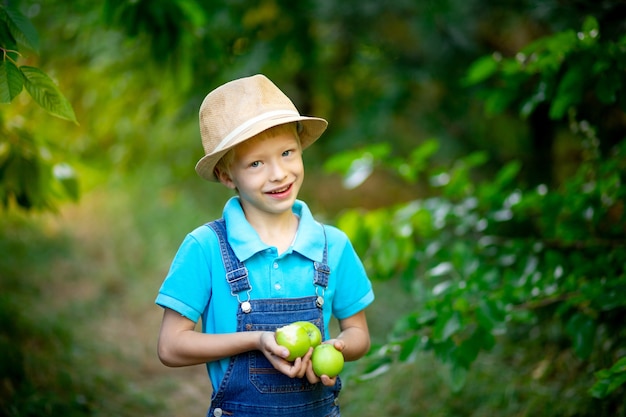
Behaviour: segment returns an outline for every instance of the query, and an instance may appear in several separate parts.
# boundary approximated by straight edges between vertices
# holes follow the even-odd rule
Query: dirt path
[[[79,340],[92,347],[94,360],[111,373],[126,381],[131,390],[152,401],[157,400],[165,404],[165,409],[157,416],[170,417],[205,416],[209,403],[211,388],[204,365],[182,368],[168,368],[159,361],[156,352],[156,344],[162,312],[154,303],[155,296],[169,266],[172,254],[155,256],[162,260],[155,264],[147,248],[155,244],[142,239],[129,217],[124,214],[125,207],[109,207],[104,195],[85,195],[80,205],[64,207],[59,215],[53,217],[48,221],[49,233],[62,233],[70,236],[75,247],[70,257],[56,259],[51,267],[51,278],[43,292],[56,295],[49,300],[57,310],[81,308],[88,316],[79,317],[75,329]]]
[[[180,368],[168,368],[159,361],[156,354],[156,337],[161,316],[161,308],[151,305],[144,314],[132,314],[128,315],[123,311],[111,314],[104,318],[104,336],[107,341],[118,350],[120,355],[118,365],[120,375],[124,375],[135,390],[141,391],[150,397],[165,402],[167,410],[160,415],[171,417],[182,417],[205,416],[209,404],[211,389],[206,370],[203,365]]]

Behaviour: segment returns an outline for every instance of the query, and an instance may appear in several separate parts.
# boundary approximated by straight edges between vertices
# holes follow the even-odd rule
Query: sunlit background
[[[202,154],[197,117],[201,101],[212,88],[238,77],[264,72],[293,100],[301,113],[329,120],[328,132],[305,153],[306,182],[301,196],[320,220],[339,226],[350,235],[373,280],[377,298],[368,315],[374,345],[369,356],[346,368],[341,402],[343,416],[624,416],[626,277],[626,184],[626,5],[623,1],[527,0],[374,1],[190,0],[28,1],[0,1],[1,57],[0,90],[0,416],[205,416],[212,390],[204,367],[167,369],[156,358],[156,340],[162,312],[153,302],[174,253],[188,230],[219,216],[230,191],[197,178],[193,167]],[[34,67],[49,76],[70,106],[76,122],[49,109],[63,107],[50,98],[38,99],[26,87],[13,97],[10,64],[27,72]],[[29,48],[31,29],[37,33],[38,49]]]

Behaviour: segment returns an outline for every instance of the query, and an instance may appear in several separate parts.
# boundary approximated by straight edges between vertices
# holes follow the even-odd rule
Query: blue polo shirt
[[[296,298],[314,295],[313,274],[313,261],[322,262],[323,256],[325,231],[328,247],[328,264],[331,270],[328,287],[325,292],[324,316],[325,334],[329,335],[329,323],[332,315],[338,319],[348,318],[367,307],[374,299],[372,287],[362,264],[345,233],[332,226],[323,226],[314,219],[307,205],[298,199],[293,207],[293,211],[300,219],[296,238],[291,247],[279,256],[276,248],[263,243],[254,229],[246,219],[238,197],[233,197],[226,203],[223,213],[228,235],[228,240],[235,254],[247,267],[251,286],[250,299],[287,298]],[[206,333],[231,333],[236,331],[237,298],[232,295],[227,284],[217,236],[211,228],[203,224],[185,237],[174,258],[167,276],[158,293],[155,304],[172,309],[196,323],[202,317],[202,331]],[[214,389],[218,387],[228,365],[228,359],[206,364]],[[239,294],[241,301],[245,301],[247,294]]]

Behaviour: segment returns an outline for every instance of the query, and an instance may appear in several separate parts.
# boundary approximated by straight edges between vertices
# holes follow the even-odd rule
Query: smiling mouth
[[[274,191],[269,191],[268,194],[281,194],[286,192],[289,191],[292,185],[290,184],[286,186],[279,189],[273,190]]]

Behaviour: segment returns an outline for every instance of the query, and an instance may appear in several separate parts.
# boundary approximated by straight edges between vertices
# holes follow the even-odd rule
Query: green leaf
[[[22,91],[24,83],[24,77],[16,65],[10,61],[6,60],[0,62],[0,103],[7,104],[11,102]]]
[[[610,382],[608,386],[607,393],[608,394],[612,393],[614,391],[626,382],[626,373],[621,373],[623,374],[615,374],[610,378]]]
[[[448,364],[452,364],[455,360],[455,353],[457,349],[457,345],[450,338],[442,342],[435,342],[431,344],[432,349],[433,349],[436,356],[441,362]]]
[[[522,167],[520,161],[515,160],[506,164],[497,174],[494,183],[499,185],[502,189],[503,188],[510,184],[515,183],[515,180]]]
[[[474,151],[469,154],[461,159],[462,162],[465,167],[472,168],[478,167],[483,165],[489,161],[489,153],[485,151]]]
[[[478,322],[484,329],[491,330],[503,323],[505,318],[505,313],[496,302],[489,300],[481,300],[476,311],[476,318]]]
[[[591,396],[595,398],[601,399],[605,397],[609,394],[608,388],[610,384],[610,379],[601,379],[596,381],[592,387],[588,391]]]
[[[562,118],[567,112],[569,108],[576,105],[580,102],[582,95],[582,88],[584,84],[584,74],[582,69],[578,66],[569,68],[559,83],[555,97],[550,108],[549,114],[552,119],[556,120]]]
[[[468,369],[464,366],[457,363],[453,363],[450,369],[450,378],[449,383],[450,387],[453,392],[459,392],[464,387],[467,377]]]
[[[566,331],[572,339],[575,352],[579,357],[584,359],[589,357],[593,349],[596,333],[596,322],[588,315],[580,313],[575,313],[569,320],[566,325]]]
[[[421,310],[418,315],[416,321],[417,319],[417,323],[421,326],[424,326],[429,324],[435,321],[437,317],[437,313],[435,311],[429,310]]]
[[[414,148],[406,161],[403,160],[393,166],[405,179],[411,182],[414,182],[419,174],[427,170],[430,158],[436,153],[440,146],[438,140],[430,139]]]
[[[465,80],[465,85],[472,85],[477,84],[484,81],[493,75],[497,71],[498,67],[498,62],[492,55],[488,55],[480,58],[472,63],[467,73]]]
[[[392,359],[388,355],[384,355],[378,356],[368,355],[366,359],[362,361],[365,365],[358,379],[363,381],[374,378],[388,371],[392,363]]]
[[[609,369],[603,369],[594,373],[596,380],[595,384],[589,389],[589,394],[596,398],[602,399],[608,395],[626,382],[626,356],[620,359]]]
[[[545,101],[547,97],[547,91],[548,87],[546,81],[542,81],[538,83],[535,93],[523,103],[521,107],[520,114],[524,119],[528,118],[534,111],[537,107],[537,106]]]
[[[596,37],[599,30],[599,26],[598,22],[596,18],[592,16],[587,16],[583,24],[582,28],[584,33],[588,34],[592,34],[596,33]]]
[[[18,46],[9,29],[9,26],[7,20],[8,20],[0,5],[0,41],[4,50],[5,58],[8,58],[14,62],[18,60],[20,56],[18,50]]]
[[[415,335],[403,341],[399,344],[400,349],[398,359],[403,362],[408,361],[418,345],[419,341],[419,336]]]
[[[626,373],[626,356],[618,360],[609,370],[613,373],[618,373],[622,372]]]
[[[551,66],[546,67],[545,69],[550,69],[557,70],[563,61],[563,57],[573,52],[579,45],[579,39],[576,31],[571,29],[556,33],[552,36],[545,38],[545,42],[546,52],[544,56],[549,58],[549,61],[553,61]]]
[[[25,78],[25,86],[27,90],[36,102],[47,111],[54,116],[77,123],[77,121],[72,107],[68,100],[64,97],[52,79],[43,72],[37,68],[28,66],[21,66],[20,69]]]
[[[501,88],[497,89],[490,90],[485,100],[485,111],[487,115],[494,115],[499,114],[505,111],[509,106],[516,98],[516,92],[512,89]]]
[[[455,355],[458,362],[459,362],[467,366],[471,365],[477,358],[482,346],[482,342],[480,339],[480,335],[471,335],[473,336],[465,340],[459,345]]]
[[[595,373],[595,376],[597,380],[589,390],[589,394],[595,398],[601,399],[606,397],[626,382],[626,370],[614,371],[614,368],[626,367],[626,358],[622,358],[609,370],[604,369]],[[616,366],[621,362],[623,362],[621,366]]]
[[[376,252],[375,256],[376,264],[380,273],[384,276],[391,275],[395,268],[398,263],[399,257],[399,244],[398,240],[390,239]]]
[[[207,23],[207,15],[204,11],[202,7],[201,8],[197,1],[181,0],[178,3],[178,7],[180,7],[181,11],[184,15],[186,19],[192,22],[194,28],[201,28],[206,27]]]
[[[353,165],[354,161],[361,160],[372,160],[372,162],[376,162],[385,158],[391,153],[391,146],[387,143],[374,143],[355,150],[339,152],[328,158],[324,165],[324,171],[331,173],[339,173],[343,175],[347,175]]]
[[[10,6],[5,8],[8,26],[12,35],[19,44],[37,53],[39,50],[39,38],[36,30],[28,18],[16,9]]]
[[[455,311],[451,311],[446,314],[441,315],[437,320],[436,324],[433,331],[433,337],[435,341],[443,341],[447,339],[461,329],[461,318],[459,313]]]

